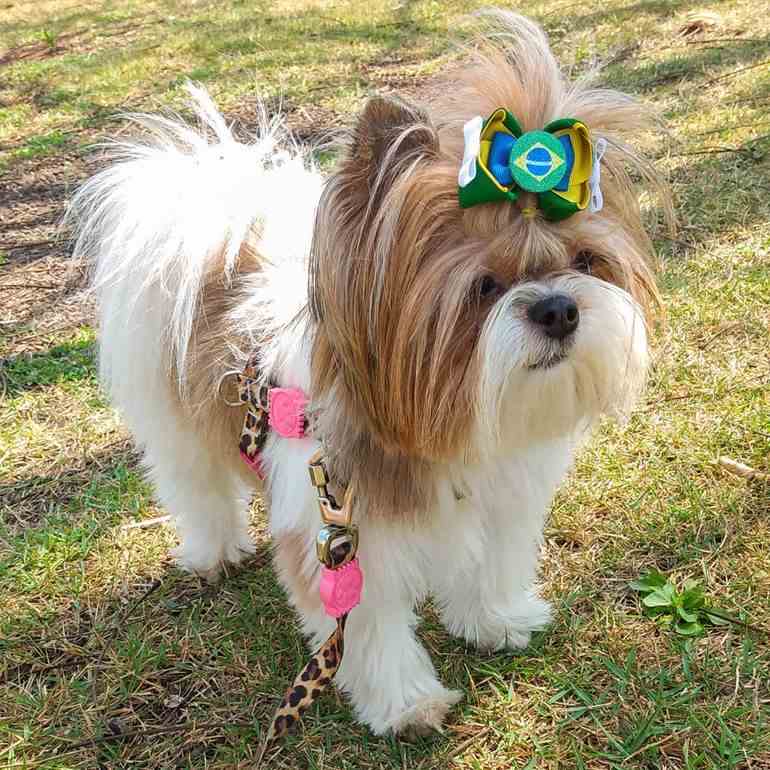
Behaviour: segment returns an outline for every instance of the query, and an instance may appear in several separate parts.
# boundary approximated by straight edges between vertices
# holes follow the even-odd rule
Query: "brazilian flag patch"
[[[560,142],[550,134],[543,131],[533,131],[525,134],[516,141],[511,152],[508,164],[515,182],[524,190],[537,193],[552,189],[561,181],[567,170],[565,150]]]

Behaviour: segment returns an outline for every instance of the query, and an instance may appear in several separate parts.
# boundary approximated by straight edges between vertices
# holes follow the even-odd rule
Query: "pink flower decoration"
[[[334,570],[323,567],[320,585],[320,594],[327,615],[337,618],[347,613],[353,608],[360,603],[363,581],[363,574],[356,558],[347,564]]]
[[[304,434],[304,409],[308,402],[303,391],[297,388],[271,388],[269,394],[269,426],[284,438],[302,438]]]

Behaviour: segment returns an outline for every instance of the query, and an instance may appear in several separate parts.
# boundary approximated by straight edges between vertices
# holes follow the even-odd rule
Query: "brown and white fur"
[[[247,505],[259,482],[238,457],[241,410],[226,407],[216,393],[220,378],[257,350],[263,371],[282,385],[301,387],[310,395],[334,476],[343,484],[355,477],[365,586],[363,601],[348,618],[346,654],[337,678],[360,718],[377,733],[438,727],[460,694],[444,688],[415,633],[415,605],[430,593],[448,631],[484,648],[523,648],[552,615],[535,585],[544,517],[580,443],[601,414],[625,414],[640,391],[648,361],[644,311],[655,301],[650,246],[627,168],[652,179],[649,169],[624,142],[624,135],[646,126],[645,110],[621,93],[565,81],[539,26],[510,12],[487,15],[487,36],[433,104],[418,108],[390,98],[370,98],[344,141],[335,171],[324,180],[309,158],[266,123],[253,143],[238,143],[204,91],[191,87],[200,126],[143,115],[144,139],[114,145],[115,162],[85,185],[71,207],[80,222],[77,252],[92,258],[100,309],[101,377],[140,445],[160,501],[175,518],[181,543],[176,556],[183,567],[208,576],[254,551],[247,529]],[[501,106],[513,112],[526,132],[562,116],[578,118],[610,143],[601,168],[605,206],[598,214],[585,211],[557,224],[521,215],[528,196],[517,204],[489,203],[462,211],[457,200],[457,176],[463,153],[463,123]],[[265,450],[267,477],[261,493],[269,505],[277,571],[314,645],[334,628],[318,598],[319,567],[313,549],[320,518],[306,467],[318,438],[286,439],[271,435]],[[563,341],[549,338],[527,309],[555,292],[573,299],[579,310],[579,327]]]

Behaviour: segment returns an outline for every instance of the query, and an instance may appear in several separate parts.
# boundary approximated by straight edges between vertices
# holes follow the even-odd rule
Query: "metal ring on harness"
[[[241,372],[237,370],[231,370],[224,373],[220,378],[218,382],[216,391],[217,397],[222,399],[222,401],[225,405],[230,407],[241,406],[244,402],[240,400],[232,402],[222,396],[222,385],[226,378],[233,376],[237,378],[241,376]]]

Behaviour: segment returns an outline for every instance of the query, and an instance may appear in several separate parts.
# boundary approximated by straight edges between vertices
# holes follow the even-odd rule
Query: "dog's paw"
[[[512,605],[505,607],[480,607],[477,612],[463,617],[459,622],[447,623],[447,628],[453,635],[461,637],[481,650],[494,651],[505,649],[523,649],[529,645],[532,633],[546,627],[552,620],[552,608],[548,602],[534,595],[529,595]]]
[[[480,626],[476,644],[481,649],[495,651],[505,649],[523,649],[530,644],[532,632],[541,630],[551,623],[552,615],[552,608],[548,602],[536,596],[530,596],[524,601],[511,607],[500,613],[491,613]]]
[[[244,533],[233,542],[226,545],[222,561],[227,564],[237,566],[252,557],[256,552],[256,544],[248,533]]]
[[[448,712],[463,697],[461,692],[441,688],[441,692],[420,700],[400,714],[397,718],[390,723],[389,730],[405,740],[411,740],[436,732],[443,733],[443,724]]]
[[[211,548],[209,544],[196,545],[184,542],[172,550],[170,554],[180,568],[210,582],[217,582],[227,570],[228,566],[238,566],[253,555],[257,547],[247,532],[218,548]]]
[[[216,557],[212,557],[209,553],[202,554],[197,551],[193,551],[183,543],[169,550],[169,556],[180,569],[209,582],[217,582],[220,578],[223,566],[222,561]]]

